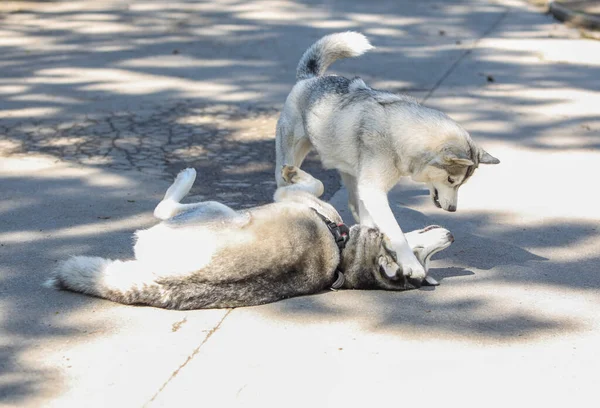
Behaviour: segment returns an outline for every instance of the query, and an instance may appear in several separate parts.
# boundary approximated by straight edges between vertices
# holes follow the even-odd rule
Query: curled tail
[[[82,293],[111,300],[115,302],[126,304],[147,304],[160,307],[165,307],[166,294],[161,286],[154,281],[154,277],[147,267],[138,261],[127,261],[113,260],[97,257],[75,256],[61,263],[54,272],[51,278],[46,282],[46,286]]]
[[[337,33],[325,36],[312,45],[302,56],[298,65],[296,79],[298,81],[317,76],[321,76],[332,63],[340,59],[359,56],[370,49],[374,48],[363,34],[348,31],[350,32]]]

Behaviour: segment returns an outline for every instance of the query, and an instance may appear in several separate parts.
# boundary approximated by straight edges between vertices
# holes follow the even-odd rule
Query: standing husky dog
[[[48,283],[52,286],[100,297],[124,304],[141,304],[174,309],[216,308],[258,305],[290,297],[315,293],[330,288],[403,290],[418,286],[402,275],[387,238],[376,229],[357,225],[347,231],[334,207],[316,198],[323,193],[323,183],[299,169],[286,165],[281,175],[288,185],[277,190],[274,203],[246,210],[236,211],[220,203],[212,201],[180,205],[180,201],[189,191],[197,175],[193,169],[182,170],[155,210],[155,216],[164,221],[153,227],[136,232],[135,259],[127,261],[113,260],[96,257],[73,257],[60,265]],[[407,234],[416,255],[426,268],[433,254],[449,246],[453,240],[452,234],[440,227],[432,226]]]
[[[473,173],[479,164],[498,164],[498,160],[476,145],[465,130],[442,112],[421,106],[415,99],[369,88],[360,78],[349,79],[334,75],[323,76],[328,66],[338,59],[359,56],[373,47],[361,33],[347,32],[325,36],[310,47],[301,58],[297,70],[297,82],[288,96],[277,125],[276,138],[276,170],[283,165],[300,166],[312,147],[317,151],[325,168],[334,168],[339,171],[349,194],[349,206],[356,221],[368,226],[376,226],[391,239],[393,249],[397,252],[404,274],[418,280],[426,276],[425,270],[415,257],[389,206],[386,193],[404,176],[410,176],[416,181],[427,183],[434,204],[448,211],[456,211],[458,189]],[[286,181],[276,172],[277,186],[285,185]]]

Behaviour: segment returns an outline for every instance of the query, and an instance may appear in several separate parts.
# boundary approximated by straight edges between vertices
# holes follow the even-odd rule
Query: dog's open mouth
[[[439,208],[442,208],[441,203],[440,205],[438,191],[435,187],[434,189],[434,193],[432,196],[433,203]]]
[[[437,229],[442,228],[441,226],[437,225],[430,225],[417,232],[420,234],[422,234],[434,229]]]

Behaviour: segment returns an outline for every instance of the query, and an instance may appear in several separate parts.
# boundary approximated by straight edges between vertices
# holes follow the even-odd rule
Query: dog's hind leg
[[[181,204],[180,201],[189,193],[196,178],[196,170],[190,168],[180,171],[172,185],[168,189],[162,201],[158,204],[154,210],[154,216],[161,220],[166,220],[184,212],[190,212],[194,210],[199,210],[204,213],[217,213],[220,215],[234,215],[235,211],[223,204],[212,201],[188,204]]]
[[[249,222],[249,216],[244,213],[239,213],[226,205],[215,201],[208,201],[185,204],[181,204],[180,200],[187,195],[191,188],[196,177],[196,170],[189,168],[180,172],[173,183],[166,192],[164,198],[157,206],[154,211],[154,216],[159,219],[169,222],[171,226],[183,226],[192,223],[218,221],[228,221],[234,223],[239,226],[243,226]]]
[[[299,168],[307,155],[312,150],[312,145],[299,123],[295,126],[290,126],[282,123],[282,118],[277,124],[276,145],[276,156],[275,177],[278,187],[288,184],[283,178],[281,172],[282,167],[286,165],[294,166]]]
[[[226,223],[240,227],[247,224],[250,220],[250,214],[246,211],[237,211],[224,204],[214,201],[206,201],[192,204],[180,204],[180,208],[178,214],[166,220],[165,224],[172,227],[184,227],[196,224],[206,224],[214,222],[221,223]]]
[[[324,191],[323,183],[306,172],[294,166],[284,165],[281,170],[281,177],[287,185],[279,187],[274,194],[274,201],[278,202],[283,200],[292,193],[300,191],[306,192],[316,197],[320,197]]]
[[[180,202],[189,192],[196,178],[196,171],[192,168],[188,168],[181,171],[177,176],[173,184],[168,189],[162,201],[157,206],[154,211],[154,216],[159,219],[166,220],[171,218],[179,214],[202,207],[206,207],[206,203],[181,204]],[[233,210],[221,204],[217,203],[218,204],[233,212]]]
[[[282,171],[282,177],[286,182],[291,184],[280,187],[275,191],[274,198],[274,202],[291,202],[298,203],[313,209],[337,223],[343,222],[339,214],[332,205],[323,201],[318,198],[324,191],[324,187],[321,181],[313,177],[308,173],[294,166],[283,166]]]
[[[175,180],[171,186],[167,190],[164,197],[163,201],[168,200],[176,202],[180,202],[189,192],[196,178],[196,170],[192,168],[187,168],[179,172]]]

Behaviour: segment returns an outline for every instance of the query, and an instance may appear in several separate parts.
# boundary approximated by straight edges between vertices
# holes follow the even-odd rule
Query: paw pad
[[[293,183],[293,179],[298,175],[297,168],[294,166],[286,166],[288,165],[282,167],[282,178],[288,183]]]

